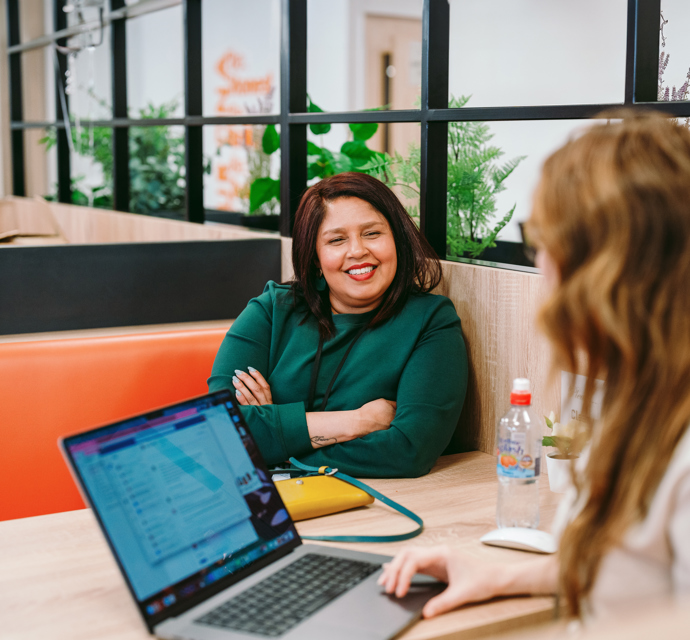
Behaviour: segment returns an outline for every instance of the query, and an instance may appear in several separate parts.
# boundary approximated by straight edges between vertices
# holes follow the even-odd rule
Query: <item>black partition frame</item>
[[[290,237],[298,201],[306,186],[307,126],[314,123],[397,122],[415,122],[421,124],[421,179],[420,224],[423,233],[441,258],[446,258],[447,132],[449,121],[515,121],[592,118],[603,111],[616,108],[647,109],[651,107],[677,117],[690,117],[690,102],[657,102],[660,0],[628,0],[626,65],[624,99],[621,103],[601,104],[542,105],[511,107],[448,108],[449,0],[423,0],[422,91],[420,110],[307,113],[307,0],[282,0],[280,114],[212,117],[202,116],[201,15],[203,0],[182,0],[184,17],[185,117],[179,118],[138,120],[127,117],[125,22],[137,5],[127,8],[123,0],[110,0],[109,20],[112,26],[113,119],[81,123],[86,126],[113,126],[114,182],[114,201],[116,210],[127,211],[129,198],[127,131],[133,126],[180,125],[185,126],[187,183],[186,218],[193,222],[204,223],[202,126],[223,124],[281,124],[281,235]],[[13,187],[15,195],[24,195],[24,161],[23,130],[30,127],[56,127],[63,144],[58,146],[59,200],[70,201],[69,153],[64,126],[57,116],[54,122],[23,122],[20,55],[22,51],[42,44],[19,42],[19,0],[7,0]],[[66,0],[55,0],[56,30],[63,27],[58,21]],[[57,39],[57,33],[48,38]]]

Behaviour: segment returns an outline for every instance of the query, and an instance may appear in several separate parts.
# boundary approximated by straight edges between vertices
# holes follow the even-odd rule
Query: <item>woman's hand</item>
[[[557,588],[558,572],[558,558],[554,555],[506,565],[484,563],[466,554],[445,546],[426,548],[409,548],[402,551],[389,563],[384,565],[384,571],[378,582],[387,592],[402,597],[407,594],[412,579],[416,572],[426,574],[448,584],[447,589],[427,602],[422,613],[425,618],[436,616],[468,603],[487,600],[500,595],[539,594],[554,594]]]
[[[232,379],[237,400],[240,405],[262,405],[273,404],[270,387],[260,372],[252,367],[248,367],[248,373],[239,370],[235,370],[235,375]]]
[[[355,411],[357,417],[355,438],[363,436],[373,432],[388,429],[395,416],[397,404],[398,403],[381,398],[364,404],[361,408]]]
[[[496,570],[500,571],[503,567],[484,564],[471,557],[444,546],[427,548],[414,548],[404,549],[389,563],[384,565],[384,572],[377,583],[384,586],[386,592],[401,597],[407,595],[414,573],[424,573],[449,584],[447,589],[437,596],[428,601],[423,610],[423,617],[429,618],[451,610],[466,603],[486,600],[498,595],[500,584]]]

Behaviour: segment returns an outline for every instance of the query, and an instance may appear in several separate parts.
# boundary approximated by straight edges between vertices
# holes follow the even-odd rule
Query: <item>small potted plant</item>
[[[555,421],[555,416],[553,410],[548,417],[544,416],[547,427],[551,430],[551,435],[544,436],[542,440],[543,446],[553,447],[557,450],[547,454],[546,458],[550,489],[557,493],[564,493],[571,484],[571,468],[574,462],[579,456],[584,439],[583,424],[576,420],[570,420],[565,426]]]

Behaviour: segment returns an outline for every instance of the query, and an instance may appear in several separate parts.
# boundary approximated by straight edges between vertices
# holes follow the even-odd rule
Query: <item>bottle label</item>
[[[499,438],[498,446],[496,451],[497,457],[497,474],[500,476],[514,478],[532,478],[540,475],[540,457],[534,458],[526,452],[525,443],[526,434],[522,433],[517,433],[508,438]]]

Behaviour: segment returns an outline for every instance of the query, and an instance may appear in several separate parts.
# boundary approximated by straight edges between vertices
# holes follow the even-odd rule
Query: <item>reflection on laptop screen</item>
[[[125,571],[137,598],[150,616],[193,594],[205,586],[242,568],[297,537],[294,527],[262,463],[254,442],[243,426],[241,416],[224,392],[180,404],[175,407],[67,439],[65,445]]]

